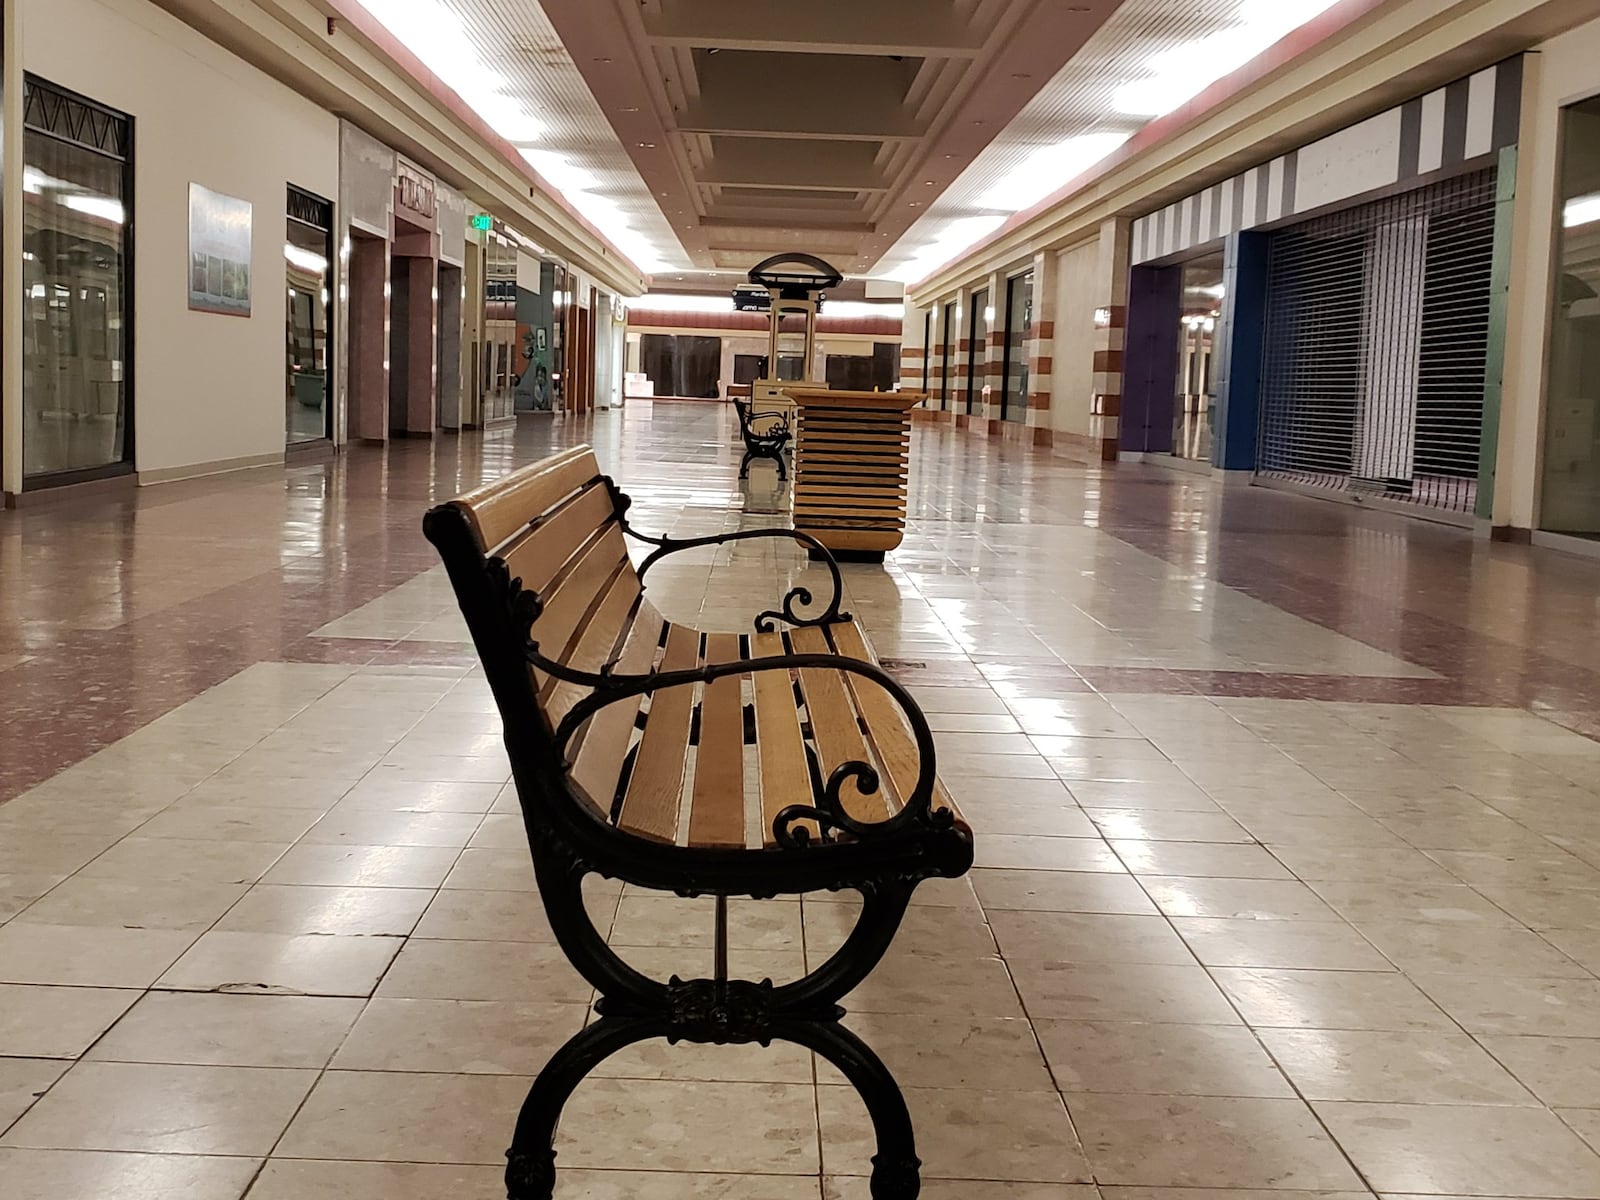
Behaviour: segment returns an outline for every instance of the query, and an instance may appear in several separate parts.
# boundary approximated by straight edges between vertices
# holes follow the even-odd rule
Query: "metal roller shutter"
[[[1293,226],[1271,234],[1257,475],[1267,478],[1356,492],[1448,511],[1471,512],[1474,506],[1482,425],[1495,209],[1495,170],[1490,168]]]

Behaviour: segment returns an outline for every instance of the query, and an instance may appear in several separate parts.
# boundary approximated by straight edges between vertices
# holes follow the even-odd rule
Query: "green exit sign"
[[[492,230],[493,220],[492,215],[485,213],[476,213],[471,218],[471,226],[474,230],[486,232]]]

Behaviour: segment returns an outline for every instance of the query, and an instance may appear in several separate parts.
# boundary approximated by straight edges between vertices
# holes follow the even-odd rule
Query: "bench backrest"
[[[545,778],[544,793],[567,769],[552,736],[562,717],[591,690],[582,685],[561,681],[531,666],[523,652],[530,638],[545,658],[592,673],[615,659],[646,608],[641,581],[627,554],[616,501],[590,447],[581,446],[540,461],[434,508],[425,518],[424,530],[441,554],[506,726],[508,751],[526,804],[525,771]],[[519,612],[512,601],[519,594],[523,601]],[[617,749],[618,767],[626,744]]]

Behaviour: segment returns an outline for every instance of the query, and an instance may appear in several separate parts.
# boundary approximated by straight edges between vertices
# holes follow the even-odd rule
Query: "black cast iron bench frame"
[[[792,437],[788,422],[783,413],[776,411],[753,412],[751,401],[738,397],[730,397],[740,422],[740,431],[746,450],[740,466],[739,479],[747,478],[751,462],[756,459],[770,459],[776,464],[780,481],[787,480],[787,469],[784,456]],[[774,422],[762,430],[756,430],[755,421],[769,419]]]
[[[555,938],[572,965],[599,992],[595,1020],[554,1054],[531,1087],[516,1126],[505,1179],[510,1200],[551,1200],[555,1184],[554,1137],[561,1110],[577,1084],[607,1057],[642,1039],[724,1044],[788,1041],[812,1050],[835,1065],[860,1094],[873,1123],[877,1144],[869,1186],[874,1200],[914,1200],[921,1187],[910,1113],[892,1075],[865,1042],[841,1024],[841,999],[864,981],[888,950],[916,886],[928,878],[961,876],[973,863],[971,829],[938,801],[933,734],[912,697],[876,664],[834,654],[783,654],[677,671],[628,674],[576,670],[542,655],[535,636],[543,602],[482,545],[474,521],[459,501],[429,511],[423,529],[442,557],[505,723],[505,738],[541,894]],[[624,697],[701,684],[733,674],[830,668],[873,682],[895,699],[914,737],[918,756],[916,784],[897,814],[869,823],[848,813],[842,792],[847,781],[864,793],[878,790],[878,773],[869,762],[847,762],[833,771],[811,805],[790,806],[773,823],[773,843],[759,849],[711,848],[650,842],[608,824],[569,786],[566,744],[589,716]],[[623,961],[596,929],[583,903],[582,882],[590,873],[682,897],[716,897],[714,969],[710,979],[650,979]],[[856,889],[863,900],[857,925],[834,954],[800,979],[784,984],[727,978],[727,897],[764,897]],[[843,619],[839,567],[816,540],[792,529],[765,529],[689,539],[649,538],[626,526],[627,498],[605,477],[622,531],[656,547],[640,567],[641,576],[663,557],[687,550],[758,538],[793,539],[824,560],[832,576],[833,595],[820,616],[802,617],[796,606],[811,606],[811,594],[802,586],[756,620],[757,628],[820,626]],[[592,690],[549,735],[530,667]]]

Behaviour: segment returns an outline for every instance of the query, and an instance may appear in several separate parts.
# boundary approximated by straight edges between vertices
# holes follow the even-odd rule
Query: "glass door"
[[[290,186],[288,190],[288,216],[285,248],[286,290],[286,442],[292,444],[331,437],[332,376],[330,358],[332,263],[332,203]]]
[[[989,293],[986,289],[973,294],[969,330],[968,375],[965,400],[965,412],[970,415],[977,411],[987,400],[988,378],[988,330],[993,314],[990,305]]]
[[[1033,322],[1034,274],[1031,270],[1008,281],[1004,378],[1005,384],[1001,402],[1003,419],[1019,422],[1025,420],[1028,404],[1029,378],[1028,342]]]
[[[1183,263],[1175,402],[1173,410],[1173,455],[1199,461],[1210,461],[1213,437],[1215,401],[1215,337],[1223,296],[1223,261],[1220,253]]]

